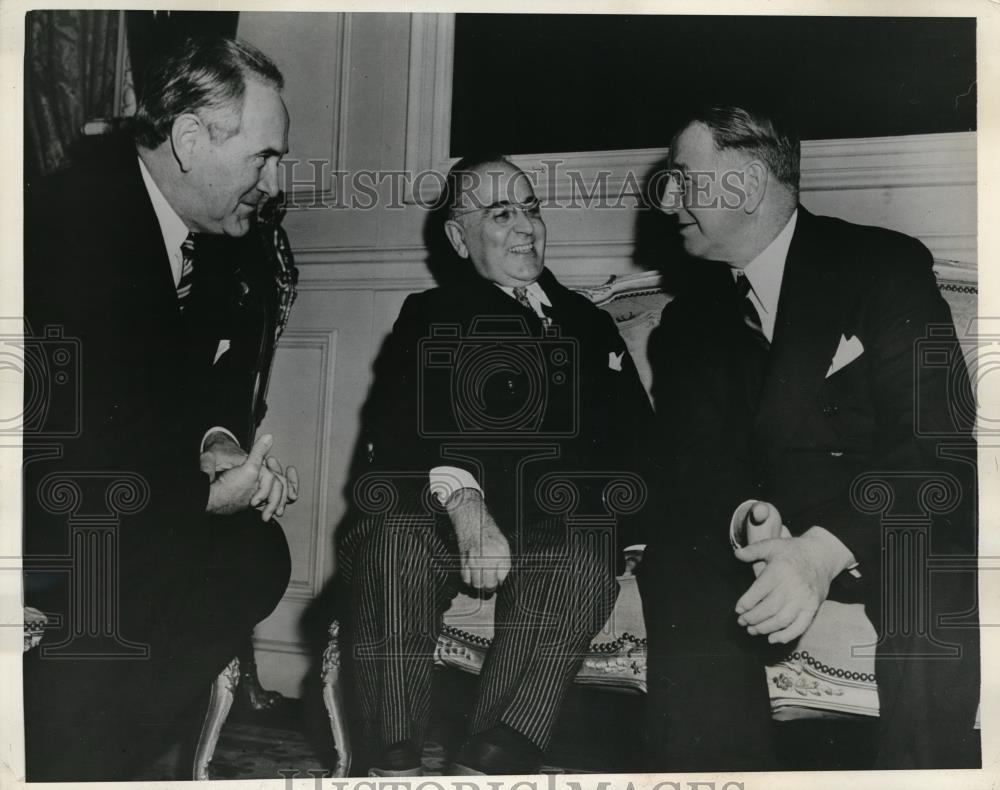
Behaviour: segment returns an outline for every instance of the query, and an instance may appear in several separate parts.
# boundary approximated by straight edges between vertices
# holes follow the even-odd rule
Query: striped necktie
[[[183,311],[186,301],[190,294],[193,279],[194,257],[194,235],[190,232],[181,246],[182,261],[181,274],[176,287],[178,301],[180,309]]]
[[[523,286],[515,286],[513,289],[513,294],[517,302],[526,308],[539,318],[544,328],[548,328],[552,325],[552,320],[549,316],[542,314],[537,310],[528,297],[527,291],[527,287]]]
[[[744,324],[752,333],[756,341],[766,350],[770,348],[770,344],[763,331],[760,315],[749,295],[751,288],[750,280],[741,272],[736,279],[736,286],[741,299],[741,307]]]

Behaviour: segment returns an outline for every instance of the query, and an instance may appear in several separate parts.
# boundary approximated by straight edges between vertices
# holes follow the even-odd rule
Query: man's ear
[[[768,184],[769,172],[762,162],[754,159],[746,168],[747,177],[744,185],[746,197],[743,208],[745,213],[751,214],[756,211],[764,197]]]
[[[182,172],[189,172],[192,168],[196,152],[204,137],[208,134],[208,130],[200,118],[191,112],[176,117],[172,125],[170,138],[173,154]]]
[[[464,230],[458,221],[451,219],[445,222],[444,228],[449,241],[457,254],[462,258],[469,258],[469,252],[464,239]]]

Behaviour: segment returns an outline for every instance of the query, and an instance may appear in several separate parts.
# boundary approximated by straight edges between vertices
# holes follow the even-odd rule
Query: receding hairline
[[[739,150],[735,147],[727,147],[720,145],[716,132],[711,125],[700,119],[695,118],[688,121],[675,132],[670,141],[669,149],[672,157],[674,152],[676,142],[682,134],[698,126],[703,127],[708,134],[715,152],[725,155],[730,155]]]
[[[749,154],[764,164],[768,171],[797,197],[800,188],[801,166],[801,140],[795,128],[787,124],[788,119],[777,113],[760,108],[749,107],[737,104],[723,104],[704,107],[688,116],[671,141],[672,148],[677,137],[697,124],[704,126],[710,135],[714,152],[720,156],[726,156],[728,152]]]
[[[534,195],[534,188],[526,172],[517,165],[509,160],[502,158],[479,162],[467,168],[451,172],[449,176],[454,180],[456,191],[452,198],[450,209],[454,210],[460,206],[467,195],[473,192],[485,182],[497,183],[497,179],[488,177],[493,174],[509,173],[511,177],[508,183],[515,183],[523,177]]]
[[[242,130],[247,101],[247,94],[251,85],[255,84],[265,90],[272,90],[278,99],[288,122],[288,112],[282,95],[283,84],[255,71],[243,69],[243,90],[241,95],[232,97],[224,103],[213,107],[204,107],[191,111],[202,118],[213,134],[218,130],[221,141],[234,136]]]
[[[227,137],[239,128],[232,117],[238,115],[241,119],[247,84],[254,82],[281,93],[285,84],[284,76],[273,61],[263,52],[251,44],[238,38],[221,36],[190,36],[172,48],[157,55],[147,67],[144,89],[140,92],[136,114],[128,123],[136,143],[143,147],[153,148],[163,143],[169,137],[171,124],[181,115],[189,113],[195,114],[212,127],[213,134]]]

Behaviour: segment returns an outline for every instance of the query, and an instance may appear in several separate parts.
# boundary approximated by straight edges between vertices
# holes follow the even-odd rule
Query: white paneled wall
[[[425,263],[424,210],[413,203],[389,208],[385,199],[372,209],[304,208],[290,212],[286,224],[301,272],[300,294],[276,359],[265,429],[276,434],[278,457],[299,466],[302,497],[282,518],[293,556],[292,582],[277,611],[257,629],[258,660],[265,685],[298,696],[309,664],[299,622],[306,607],[327,583],[334,570],[333,531],[345,513],[344,487],[374,358],[407,293],[434,285]],[[321,172],[400,171],[406,166],[446,168],[452,19],[445,15],[311,13],[241,13],[239,33],[273,57],[286,75],[285,99],[291,115],[290,159],[324,163]],[[972,133],[844,141],[810,141],[803,145],[803,203],[813,211],[895,228],[921,238],[938,258],[952,260],[957,271],[974,272],[976,260],[976,138]],[[633,272],[637,213],[633,208],[547,210],[549,267],[570,285],[597,284],[613,273]],[[557,155],[592,178],[602,168],[619,180],[629,169],[645,174],[666,150]],[[286,170],[286,188],[300,204],[331,202],[336,181],[328,176],[313,184],[302,165]],[[556,156],[517,157],[528,169]],[[565,193],[568,181],[559,182],[556,192]]]

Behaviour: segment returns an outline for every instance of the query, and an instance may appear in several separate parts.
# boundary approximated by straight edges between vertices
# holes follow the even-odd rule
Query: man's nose
[[[262,170],[260,179],[257,186],[260,191],[264,193],[270,198],[275,198],[278,194],[280,190],[278,180],[278,163],[277,159],[269,159]]]
[[[534,225],[531,219],[524,210],[516,209],[515,210],[516,221],[514,226],[517,231],[523,234],[530,235],[534,233]]]
[[[665,188],[663,194],[660,199],[658,208],[663,213],[669,215],[673,215],[679,212],[683,207],[683,194],[682,190],[672,183],[668,183]]]

